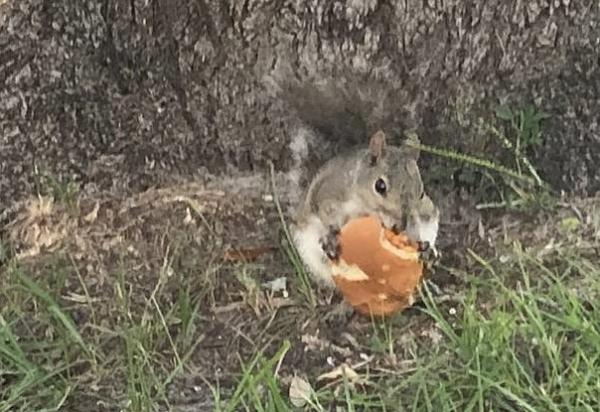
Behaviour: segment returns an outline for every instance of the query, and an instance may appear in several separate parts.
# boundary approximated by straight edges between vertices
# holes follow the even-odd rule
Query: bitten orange
[[[416,243],[412,242],[403,234],[394,234],[391,230],[384,228],[376,217],[368,216],[353,219],[341,228],[339,238],[341,253],[337,261],[331,261],[333,279],[346,301],[360,313],[381,316],[388,315],[411,306],[414,301],[414,294],[422,278],[424,264],[420,261]]]

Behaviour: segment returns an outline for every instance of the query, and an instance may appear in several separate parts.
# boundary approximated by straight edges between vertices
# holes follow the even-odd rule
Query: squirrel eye
[[[425,197],[425,193],[423,190],[423,193],[422,191],[419,199],[421,200]]]
[[[376,192],[384,196],[387,191],[387,187],[385,181],[381,178],[380,178],[376,180],[375,184],[375,188]]]

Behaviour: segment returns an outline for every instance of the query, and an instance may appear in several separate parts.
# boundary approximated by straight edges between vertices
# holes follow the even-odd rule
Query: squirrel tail
[[[370,78],[346,75],[339,78],[331,78],[302,81],[295,79],[276,80],[270,77],[270,82],[277,92],[277,96],[295,115],[303,124],[311,128],[324,139],[335,146],[346,147],[358,144],[364,144],[372,134],[381,129],[392,134],[401,129],[412,128],[412,122],[414,107],[407,106],[408,99],[405,92],[392,85]]]
[[[265,89],[290,116],[293,125],[290,134],[290,143],[289,148],[292,162],[286,175],[294,187],[306,188],[322,163],[332,155],[348,151],[355,146],[366,146],[369,139],[376,131],[383,130],[393,140],[404,135],[404,130],[414,128],[411,123],[414,118],[414,108],[405,104],[410,101],[403,89],[367,76],[345,75],[338,78],[330,77],[316,80],[310,79],[300,80],[291,75],[276,72],[263,78]],[[300,200],[291,198],[293,204]]]

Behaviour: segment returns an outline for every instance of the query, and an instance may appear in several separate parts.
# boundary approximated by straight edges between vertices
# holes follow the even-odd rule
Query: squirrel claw
[[[430,243],[426,241],[418,241],[417,244],[417,248],[420,253],[423,253],[428,252],[431,250],[430,245]]]
[[[337,260],[340,254],[341,248],[338,240],[339,230],[334,228],[330,228],[329,233],[325,237],[321,239],[321,246],[324,252],[330,260]]]
[[[420,259],[425,263],[426,267],[430,270],[433,266],[439,262],[441,256],[438,250],[434,247],[431,247],[424,250],[419,250]]]

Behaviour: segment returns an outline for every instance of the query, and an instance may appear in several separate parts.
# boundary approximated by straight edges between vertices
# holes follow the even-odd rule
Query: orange
[[[360,313],[381,316],[388,315],[411,306],[414,301],[413,295],[422,278],[423,264],[420,260],[416,245],[403,234],[395,234],[390,230],[385,228],[375,216],[355,218],[342,227],[339,236],[341,251],[338,261],[332,263],[333,280],[347,302]]]

